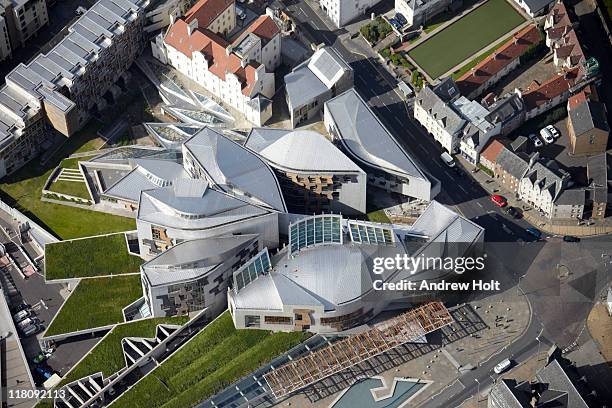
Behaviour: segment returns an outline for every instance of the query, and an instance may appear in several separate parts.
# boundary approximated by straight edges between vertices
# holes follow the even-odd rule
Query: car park
[[[495,366],[493,371],[497,374],[500,374],[509,369],[512,363],[511,362],[509,359],[506,359],[502,361]]]
[[[536,148],[542,147],[543,145],[542,141],[534,134],[530,134],[528,137],[533,143]]]
[[[493,203],[500,207],[504,207],[507,205],[507,201],[505,197],[501,196],[502,195],[492,194],[490,198]]]
[[[580,242],[580,239],[577,237],[569,235],[567,235],[563,237],[563,241],[566,242],[574,243],[575,242]]]
[[[32,312],[30,310],[26,309],[25,309],[18,312],[13,315],[13,320],[17,323],[31,316],[32,316]]]
[[[546,144],[550,144],[554,142],[554,139],[552,134],[549,129],[545,128],[544,128],[540,130],[540,135]]]
[[[539,240],[540,238],[541,240],[542,235],[541,231],[538,230],[538,229],[531,227],[525,229],[526,232],[534,237]]]

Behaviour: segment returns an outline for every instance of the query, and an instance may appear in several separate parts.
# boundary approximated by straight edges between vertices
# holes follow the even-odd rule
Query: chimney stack
[[[197,29],[198,25],[198,23],[197,18],[194,18],[188,25],[187,32],[188,30],[188,36],[191,36],[194,30]]]

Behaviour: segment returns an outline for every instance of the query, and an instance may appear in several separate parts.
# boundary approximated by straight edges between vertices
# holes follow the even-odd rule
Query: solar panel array
[[[271,264],[267,248],[265,248],[234,273],[234,287],[236,291],[239,291],[263,274],[271,268]]]
[[[299,221],[289,226],[289,257],[303,249],[313,245],[335,243],[342,244],[341,222],[342,218],[340,215],[317,215]]]
[[[372,244],[387,245],[391,245],[395,243],[394,234],[392,228],[369,224],[356,221],[348,221],[350,237],[352,241],[358,243]]]

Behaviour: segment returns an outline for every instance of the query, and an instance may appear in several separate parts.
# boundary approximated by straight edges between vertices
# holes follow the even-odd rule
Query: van
[[[506,359],[502,361],[495,366],[493,371],[497,374],[500,374],[507,370],[511,365],[511,361],[508,359]]]
[[[451,168],[455,167],[455,163],[453,158],[447,152],[443,152],[440,157],[443,162],[449,167]]]

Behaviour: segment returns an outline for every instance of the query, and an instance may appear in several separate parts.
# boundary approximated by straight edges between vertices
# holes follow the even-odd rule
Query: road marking
[[[418,146],[425,154],[429,154],[429,153],[420,143]],[[400,124],[401,126],[401,123]]]
[[[482,204],[480,202],[476,202],[476,203],[479,207],[484,208]]]
[[[462,187],[459,183],[458,186],[464,193],[468,194],[468,191],[463,188],[463,185]]]

